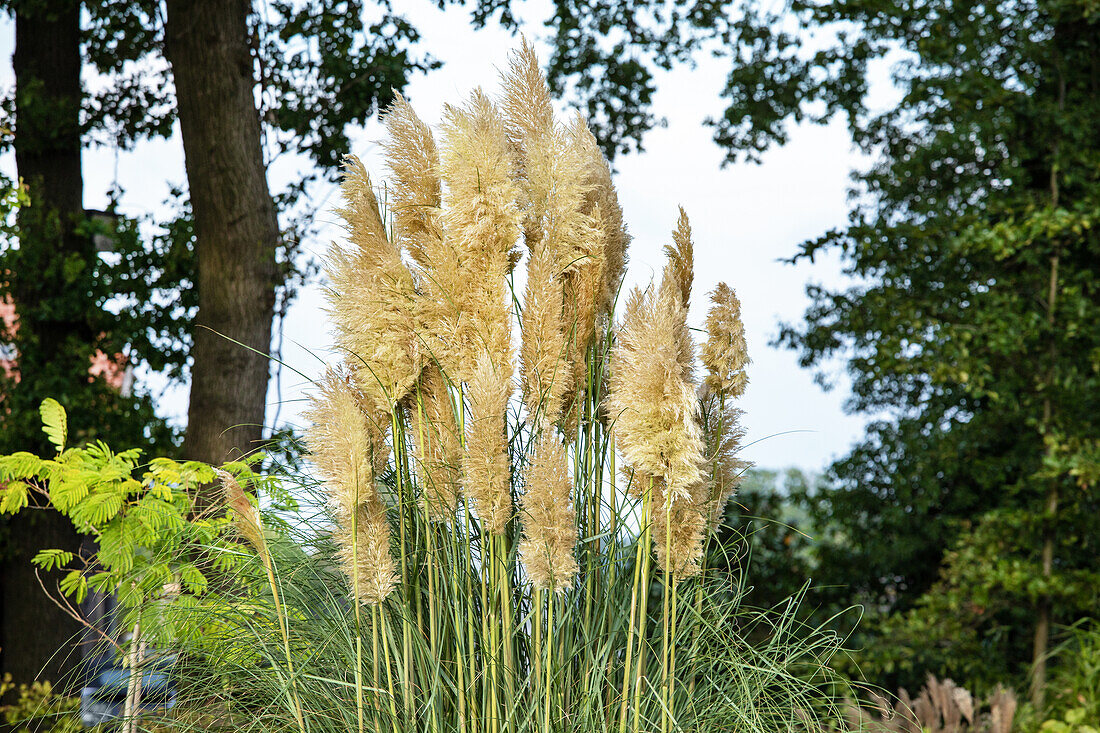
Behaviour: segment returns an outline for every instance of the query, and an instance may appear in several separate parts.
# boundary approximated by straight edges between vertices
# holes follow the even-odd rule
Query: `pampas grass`
[[[335,731],[726,731],[811,731],[828,707],[829,661],[839,641],[823,629],[797,629],[793,605],[779,612],[755,612],[741,606],[743,579],[712,569],[707,557],[725,550],[711,539],[744,467],[737,400],[744,391],[747,355],[736,296],[724,285],[715,290],[700,371],[687,317],[693,282],[694,244],[686,212],[672,231],[661,281],[632,291],[614,316],[629,240],[607,163],[582,119],[557,120],[533,51],[526,43],[506,67],[499,101],[478,89],[464,104],[447,107],[437,136],[400,96],[384,116],[389,173],[384,209],[361,163],[349,158],[342,189],[348,242],[334,245],[328,257],[329,300],[341,362],[318,381],[308,414],[307,442],[316,476],[297,478],[306,509],[278,541],[251,540],[262,523],[235,492],[230,499],[267,572],[251,574],[246,561],[239,586],[201,610],[253,653],[226,657],[196,652],[188,700],[177,717],[203,729]],[[526,257],[524,302],[512,293],[512,269]]]

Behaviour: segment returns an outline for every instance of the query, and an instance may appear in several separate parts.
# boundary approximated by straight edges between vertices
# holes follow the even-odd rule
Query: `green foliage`
[[[164,600],[186,605],[208,590],[210,582],[202,553],[221,544],[228,520],[224,517],[195,517],[194,497],[200,487],[215,480],[213,468],[197,462],[179,462],[159,456],[142,467],[139,448],[116,453],[99,441],[80,447],[64,448],[67,440],[65,411],[55,400],[45,400],[42,406],[43,428],[58,449],[54,458],[42,459],[25,452],[0,457],[0,510],[12,516],[27,508],[30,493],[39,496],[43,503],[67,516],[79,532],[93,537],[98,547],[94,559],[85,558],[74,566],[74,553],[63,549],[43,548],[34,557],[33,562],[45,570],[68,569],[59,585],[62,592],[80,604],[90,591],[117,595],[129,618],[149,613],[161,614]],[[226,469],[246,480],[253,476],[251,464],[259,459],[227,465]],[[158,622],[148,633],[171,639],[176,632],[157,614]],[[230,568],[236,555],[224,554],[217,565],[223,571]],[[266,487],[270,480],[253,482]]]
[[[64,410],[58,402],[52,398],[46,398],[42,403],[39,410],[43,424],[43,431],[59,452],[63,451],[68,430],[67,425],[67,418]]]
[[[931,1],[901,6],[872,0],[857,3],[793,4],[786,24],[760,14],[757,52],[730,77],[738,112],[718,125],[719,136],[735,148],[781,140],[784,120],[846,113],[854,139],[877,162],[857,176],[857,202],[847,226],[804,244],[796,260],[837,252],[855,284],[843,291],[813,287],[805,324],[784,327],[779,343],[798,349],[805,367],[844,357],[853,380],[852,409],[880,416],[863,442],[829,471],[832,487],[809,500],[810,521],[822,531],[815,580],[836,589],[836,607],[862,601],[870,614],[865,660],[882,685],[918,686],[928,670],[981,686],[996,677],[1023,681],[1037,608],[1050,599],[1056,622],[1070,623],[1094,607],[1100,574],[1096,549],[1095,435],[1099,434],[1100,240],[1095,225],[1100,209],[1096,32],[1100,21],[1095,3],[1065,1],[979,5]],[[863,101],[869,62],[892,53],[901,100],[897,107],[872,115]],[[811,55],[797,49],[798,32],[821,31],[823,48]],[[1051,577],[1044,577],[1041,547],[1049,541],[1055,557]]]
[[[17,691],[17,698],[13,704],[0,706],[0,712],[12,733],[77,733],[84,730],[79,715],[80,699],[76,697],[67,697],[55,694],[50,681],[38,681],[29,685],[19,684]],[[11,683],[10,674],[0,680],[0,697],[16,686]]]
[[[1084,620],[1070,629],[1061,644],[1054,650],[1055,670],[1051,680],[1049,702],[1039,730],[1045,733],[1095,733],[1100,727],[1100,624],[1094,620]]]
[[[309,731],[356,730],[356,658],[360,658],[367,731],[377,718],[382,730],[462,730],[454,708],[461,694],[456,666],[468,662],[440,650],[465,649],[477,659],[478,677],[463,682],[476,690],[485,683],[487,653],[474,641],[502,625],[493,597],[481,598],[482,574],[466,555],[462,526],[425,522],[408,484],[390,509],[396,543],[407,563],[406,583],[376,609],[366,605],[357,619],[347,579],[338,571],[339,557],[328,514],[299,511],[285,531],[272,531],[269,513],[263,519],[289,636],[290,662],[284,654],[279,611],[265,582],[261,559],[239,546],[218,550],[243,556],[235,566],[232,582],[172,611],[175,629],[201,630],[178,640],[181,699],[164,724],[203,731],[227,724],[244,732],[295,728],[294,703],[288,689],[293,678]],[[772,609],[750,608],[725,571],[714,567],[707,576],[681,585],[677,698],[678,716],[693,719],[692,730],[796,731],[810,719],[836,716],[826,689],[838,682],[829,670],[840,641],[829,629],[800,622],[799,595]],[[535,610],[523,605],[526,632],[516,632],[516,665],[505,662],[497,673],[513,679],[517,699],[501,729],[521,731],[618,731],[618,690],[622,684],[622,650],[627,645],[635,538],[624,537],[614,562],[598,568],[600,590],[589,605],[560,596],[553,600],[553,706],[549,730],[543,723],[542,679],[530,667],[537,652],[527,642]],[[643,730],[659,729],[661,614],[657,612],[645,627],[647,653],[641,725]],[[320,507],[325,501],[309,483],[296,488],[304,507]],[[411,670],[413,687],[400,684],[405,669]],[[486,716],[487,702],[466,715]],[[403,520],[404,542],[395,529]],[[396,477],[382,479],[393,490]]]

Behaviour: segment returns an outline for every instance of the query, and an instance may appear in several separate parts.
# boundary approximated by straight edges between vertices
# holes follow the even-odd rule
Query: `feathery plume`
[[[601,256],[599,264],[599,288],[596,294],[595,311],[609,316],[612,311],[628,258],[627,254],[630,238],[623,220],[623,214],[612,179],[610,166],[583,116],[578,111],[569,130],[575,144],[580,150],[586,162],[586,174],[589,190],[585,206],[586,211],[591,212],[597,228],[601,233]]]
[[[522,214],[517,203],[520,192],[513,178],[512,157],[503,121],[497,109],[481,90],[477,90],[466,107],[446,107],[441,163],[442,177],[446,185],[444,224],[446,237],[459,255],[460,290],[451,294],[458,307],[458,320],[453,336],[457,349],[458,377],[466,382],[483,354],[488,354],[499,373],[510,372],[512,359],[510,302],[506,286],[506,278],[514,263],[513,254],[520,230]]]
[[[362,603],[378,603],[395,587],[397,576],[389,546],[389,530],[384,503],[376,488],[375,478],[385,466],[389,454],[384,439],[390,416],[380,411],[371,416],[364,413],[360,405],[369,403],[357,389],[348,370],[328,370],[319,383],[319,393],[313,396],[306,416],[310,423],[306,436],[312,459],[322,476],[336,515],[337,529],[334,534],[342,567]]]
[[[472,500],[487,532],[495,534],[503,532],[512,512],[510,485],[510,468],[505,437],[507,403],[511,393],[510,366],[507,373],[498,372],[487,354],[483,354],[478,361],[468,382],[470,410],[470,418],[466,438],[466,452],[463,463],[464,492]]]
[[[707,372],[705,380],[711,391],[735,398],[743,394],[748,382],[747,367],[751,362],[748,356],[740,303],[734,291],[725,283],[721,281],[711,293],[712,306],[708,311],[706,326],[708,337],[701,351],[701,360]]]
[[[421,296],[416,303],[418,309],[415,315],[421,351],[437,361],[449,378],[458,379],[460,350],[457,346],[461,308],[461,296],[465,289],[465,274],[455,243],[444,237],[441,171],[439,151],[431,131],[402,96],[397,96],[382,118],[389,134],[383,145],[392,177],[390,204],[397,239],[410,255]]]
[[[705,512],[711,533],[716,531],[721,523],[727,505],[741,483],[743,473],[752,464],[738,457],[744,432],[740,422],[742,411],[731,404],[726,397],[712,391],[708,383],[701,387],[701,412],[707,460],[705,470],[707,491]]]
[[[421,121],[404,97],[397,93],[393,102],[382,117],[389,136],[382,144],[389,167],[393,175],[390,204],[397,238],[417,264],[426,269],[433,269],[439,256],[438,248],[443,239],[441,209],[442,200],[438,150],[431,129]]]
[[[412,438],[418,459],[418,475],[426,513],[431,521],[444,521],[452,517],[457,509],[462,455],[459,431],[446,380],[435,363],[430,362],[423,371],[416,391],[417,401],[409,408],[412,419]]]
[[[699,481],[677,495],[670,494],[664,478],[639,472],[625,473],[630,481],[628,490],[631,495],[640,499],[649,494],[653,508],[651,516],[652,542],[659,569],[676,574],[678,581],[697,574],[703,556],[707,524],[706,483]]]
[[[612,359],[612,369],[608,401],[617,439],[627,465],[642,474],[662,478],[672,499],[689,499],[693,488],[700,480],[703,449],[701,433],[696,419],[698,406],[691,378],[690,360],[685,362],[681,337],[686,317],[678,289],[662,287],[656,294],[635,289],[630,296]]]
[[[690,222],[684,209],[680,206],[677,226],[673,233],[673,245],[666,245],[663,250],[668,259],[664,272],[662,286],[666,288],[665,281],[678,287],[680,292],[681,302],[685,308],[689,307],[693,280],[694,264]]]
[[[265,553],[265,545],[262,533],[262,526],[258,512],[234,476],[226,471],[220,469],[215,472],[222,487],[227,506],[234,514],[234,526],[240,535],[260,553]]]
[[[698,573],[703,555],[707,526],[702,482],[694,486],[689,500],[673,501],[671,495],[659,496],[653,516],[653,542],[658,568],[675,575],[678,581]]]
[[[502,105],[508,125],[509,139],[521,155],[520,162],[525,164],[528,151],[525,147],[532,142],[545,144],[555,125],[552,103],[545,77],[539,68],[537,56],[531,43],[524,37],[519,49],[510,56],[508,69],[503,75],[504,91]]]
[[[730,403],[744,393],[748,380],[746,368],[749,363],[743,323],[740,316],[740,304],[734,291],[722,282],[711,293],[712,304],[707,317],[708,337],[701,351],[701,359],[707,372],[701,394],[704,435],[707,448],[709,489],[708,506],[708,519],[711,531],[715,531],[720,523],[729,499],[736,491],[744,471],[750,464],[737,456],[745,432],[739,424],[741,412]]]
[[[574,552],[577,539],[574,510],[570,502],[572,483],[569,475],[566,451],[549,430],[544,430],[539,437],[525,473],[526,492],[521,501],[524,517],[524,538],[519,546],[520,557],[535,588],[562,591],[570,587],[578,570]]]
[[[399,579],[390,547],[390,532],[384,505],[376,495],[370,500],[358,506],[353,515],[340,517],[334,535],[338,550],[337,554],[341,566],[354,592],[358,591],[358,602],[368,605],[380,603],[395,589]]]
[[[577,383],[577,373],[583,371],[584,353],[594,333],[594,306],[602,256],[602,234],[588,205],[591,186],[588,180],[588,158],[573,130],[564,128],[555,121],[548,88],[532,46],[525,40],[520,50],[511,57],[508,71],[504,75],[504,111],[512,146],[518,152],[518,178],[525,206],[524,235],[530,254],[522,329],[522,367],[523,391],[532,419],[537,413],[553,424],[561,419],[564,398]]]
[[[348,252],[334,244],[329,250],[325,267],[332,286],[328,292],[329,314],[336,328],[336,340],[349,357],[358,386],[377,411],[388,411],[412,386],[420,369],[420,359],[413,317],[417,296],[412,275],[402,260],[400,250],[387,238],[369,176],[360,160],[348,156],[341,188],[345,204],[337,211],[344,219],[352,249]]]
[[[531,254],[528,264],[526,289],[521,325],[521,345],[520,356],[523,399],[528,408],[528,420],[533,422],[536,417],[548,424],[558,422],[563,410],[563,397],[568,393],[573,375],[566,358],[566,336],[562,317],[563,289],[552,260],[550,248],[544,243],[539,243]]]

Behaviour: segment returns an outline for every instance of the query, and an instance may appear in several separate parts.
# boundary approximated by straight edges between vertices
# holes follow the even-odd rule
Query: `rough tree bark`
[[[43,397],[71,392],[71,380],[87,373],[92,333],[78,298],[58,299],[58,295],[72,291],[70,279],[95,256],[92,243],[75,230],[83,217],[83,184],[81,171],[79,1],[55,0],[15,4],[16,44],[13,60],[16,83],[16,134],[14,143],[18,172],[27,188],[31,204],[19,212],[20,272],[6,273],[20,318],[21,344],[19,363],[20,382],[14,394],[4,396],[10,410],[34,409]],[[29,511],[2,526],[5,547],[0,562],[0,674],[9,672],[16,683],[42,679],[63,683],[75,669],[80,655],[71,643],[81,627],[42,592],[30,561],[37,550],[47,547],[79,551],[80,539],[67,518],[48,509]],[[50,450],[41,434],[4,436],[13,448],[42,452]],[[46,587],[55,590],[60,573],[42,574]]]
[[[195,327],[188,425],[183,450],[185,457],[217,463],[257,448],[261,439],[269,371],[268,353],[274,311],[276,271],[275,250],[279,236],[275,208],[267,183],[261,145],[261,129],[254,96],[254,79],[247,20],[250,4],[244,0],[167,0],[167,54],[173,71],[197,241],[199,308]]]

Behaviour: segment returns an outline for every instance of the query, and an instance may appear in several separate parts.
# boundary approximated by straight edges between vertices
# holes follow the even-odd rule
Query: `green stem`
[[[645,664],[645,656],[648,632],[648,604],[650,577],[650,570],[652,551],[651,546],[651,524],[650,520],[652,499],[652,477],[645,498],[644,524],[642,544],[642,553],[643,561],[640,581],[641,599],[639,615],[639,630],[637,664],[635,672],[635,677],[633,711],[633,732],[637,733],[640,729],[641,717],[641,695]]]
[[[545,673],[545,708],[543,733],[551,733],[550,722],[553,659],[554,623],[553,618],[554,600],[552,593],[549,598],[547,610],[547,638],[546,653],[547,657]]]

